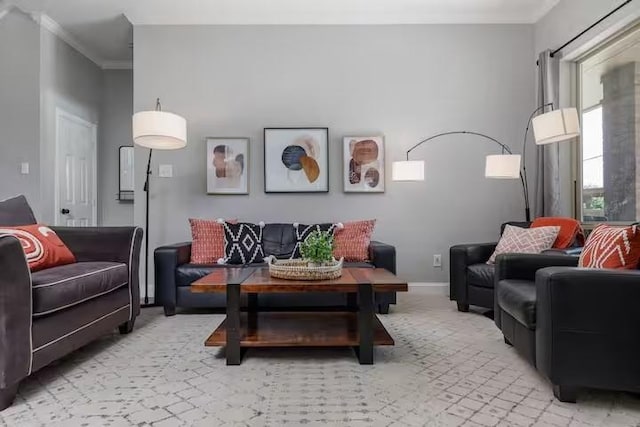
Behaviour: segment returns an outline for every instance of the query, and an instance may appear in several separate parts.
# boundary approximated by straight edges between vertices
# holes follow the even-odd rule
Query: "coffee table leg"
[[[373,292],[371,284],[358,284],[358,299],[359,306],[358,315],[359,341],[359,346],[357,352],[360,364],[373,364],[373,318],[374,314],[373,299]]]
[[[226,365],[240,365],[241,361],[241,351],[240,342],[241,338],[240,321],[240,284],[227,284],[226,319]]]
[[[348,293],[347,296],[347,309],[350,311],[357,311],[358,303],[357,299],[359,294],[355,293]]]
[[[248,296],[248,330],[250,334],[254,334],[257,328],[258,304],[258,294],[254,293],[250,293],[246,296]]]

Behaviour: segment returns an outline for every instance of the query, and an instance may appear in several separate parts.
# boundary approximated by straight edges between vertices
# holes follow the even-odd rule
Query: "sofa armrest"
[[[496,270],[495,277],[496,283],[501,280],[509,279],[513,279],[534,281],[536,276],[536,272],[543,268],[556,266],[565,267],[576,267],[579,259],[578,257],[559,254],[519,254],[511,253],[498,255],[496,259]]]
[[[32,353],[31,342],[32,292],[30,271],[21,244],[17,238],[7,235],[0,235],[0,377],[0,389],[9,388],[30,374]]]
[[[125,263],[129,268],[129,285],[131,289],[132,319],[140,313],[140,297],[139,276],[141,244],[143,233],[142,229],[138,227],[51,227],[70,250],[79,262],[103,261]]]
[[[189,262],[191,255],[191,242],[185,242],[158,247],[154,252],[155,278],[156,295],[158,299],[157,304],[164,305],[166,313],[170,313],[176,306],[177,289],[176,280],[176,269],[178,266]]]
[[[637,306],[640,299],[640,270],[619,270],[555,267],[539,270],[536,276],[537,305],[536,356],[537,367],[556,385],[582,386],[636,390],[640,379],[637,358],[640,353],[640,311]]]
[[[371,241],[369,248],[369,255],[373,265],[378,268],[383,268],[395,274],[396,274],[396,250],[394,246],[376,241]]]
[[[485,243],[463,244],[455,245],[450,248],[450,267],[449,271],[450,277],[450,299],[455,300],[462,304],[466,304],[468,300],[467,279],[467,266],[487,262],[497,245],[496,241],[491,243]]]
[[[51,227],[74,255],[78,262],[99,261],[119,262],[129,264],[131,252],[137,240],[142,238],[142,229],[137,227]]]

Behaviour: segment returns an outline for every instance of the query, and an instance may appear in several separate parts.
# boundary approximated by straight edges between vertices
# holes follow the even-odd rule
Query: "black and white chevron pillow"
[[[302,256],[300,249],[301,244],[307,239],[312,232],[316,231],[329,232],[332,236],[339,224],[334,224],[328,223],[307,225],[295,223],[293,225],[295,230],[296,240],[296,244],[292,253],[291,259],[297,258],[301,258]]]
[[[238,264],[243,265],[258,262],[263,262],[264,257],[264,253],[262,241],[262,234],[264,223],[257,224],[245,223],[241,223],[233,224],[225,222],[223,225],[224,229],[225,243],[225,257],[223,261],[224,264]]]

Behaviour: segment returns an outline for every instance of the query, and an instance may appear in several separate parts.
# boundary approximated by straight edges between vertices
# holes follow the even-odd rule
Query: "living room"
[[[640,35],[639,0],[398,0],[212,1],[0,0],[0,373],[0,425],[486,425],[638,425],[640,421],[640,375],[634,357],[640,347],[634,283],[640,283],[637,166]]]

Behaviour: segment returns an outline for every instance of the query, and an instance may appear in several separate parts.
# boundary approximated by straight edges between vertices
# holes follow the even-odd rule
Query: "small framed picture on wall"
[[[249,138],[239,137],[209,137],[206,139],[207,183],[207,194],[249,194]]]
[[[350,192],[375,193],[383,193],[385,190],[385,161],[384,140],[384,136],[375,136],[371,137],[344,137],[343,144],[343,168],[344,192]]]
[[[328,155],[328,128],[264,128],[264,152],[265,193],[302,193],[329,192]]]

